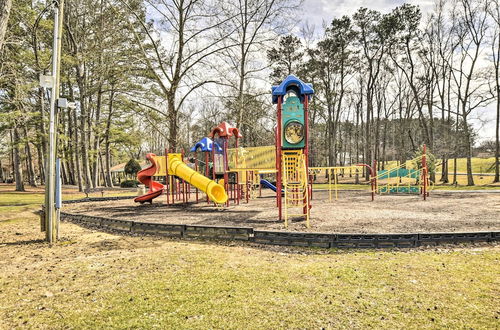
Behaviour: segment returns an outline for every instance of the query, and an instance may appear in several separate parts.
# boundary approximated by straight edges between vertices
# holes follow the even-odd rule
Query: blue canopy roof
[[[199,149],[203,152],[211,152],[212,150],[213,142],[211,138],[206,137],[204,138],[203,138],[192,147],[190,151],[195,152]],[[218,152],[222,152],[222,148],[216,143],[215,144],[217,153]]]
[[[290,74],[279,86],[272,86],[272,100],[275,105],[278,101],[278,96],[286,95],[290,91],[292,91],[303,101],[305,95],[307,95],[309,100],[314,93],[314,90],[311,84],[302,82],[300,79]]]

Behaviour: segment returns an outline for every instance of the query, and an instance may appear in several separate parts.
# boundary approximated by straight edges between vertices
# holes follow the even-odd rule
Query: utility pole
[[[49,122],[49,144],[46,171],[45,204],[45,222],[46,240],[51,243],[56,242],[58,235],[57,230],[58,226],[57,224],[58,220],[55,210],[55,181],[56,153],[57,143],[56,130],[58,103],[59,96],[60,68],[61,42],[64,4],[64,0],[53,0],[54,10],[54,30],[52,56],[52,74],[51,81],[52,83],[51,90]]]

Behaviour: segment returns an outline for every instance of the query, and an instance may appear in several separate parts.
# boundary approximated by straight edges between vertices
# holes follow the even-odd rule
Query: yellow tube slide
[[[227,201],[228,197],[223,186],[195,171],[190,168],[183,162],[177,158],[172,157],[168,157],[168,163],[169,173],[171,170],[172,173],[200,190],[206,193],[211,200],[218,204],[223,204]]]

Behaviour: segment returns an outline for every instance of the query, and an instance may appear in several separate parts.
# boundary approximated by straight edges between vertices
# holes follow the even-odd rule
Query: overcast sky
[[[376,10],[384,13],[388,13],[394,8],[404,3],[409,3],[419,5],[425,20],[425,15],[433,10],[435,0],[344,0],[304,0],[303,6],[304,10],[303,22],[307,21],[311,25],[315,25],[317,34],[322,30],[323,22],[329,24],[333,18],[345,15],[351,16],[358,8],[363,7]],[[495,135],[495,119],[496,115],[495,104],[493,103],[486,108],[471,115],[472,122],[479,136],[480,140],[494,139]]]
[[[406,1],[402,0],[304,0],[305,16],[304,18],[309,21],[310,24],[314,24],[318,27],[321,27],[323,21],[328,23],[335,17],[340,17],[344,15],[352,15],[358,8],[363,7],[380,11],[380,12],[385,13],[390,12],[395,7],[405,3],[410,3],[419,5],[423,13],[425,13],[432,10],[434,1],[432,0],[410,0]]]

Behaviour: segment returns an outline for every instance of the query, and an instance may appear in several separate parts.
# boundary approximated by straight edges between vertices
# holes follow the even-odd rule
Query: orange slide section
[[[149,187],[149,191],[144,195],[135,198],[133,202],[138,202],[142,204],[145,202],[148,202],[152,204],[152,200],[162,194],[164,186],[160,183],[153,180],[152,178],[156,172],[158,166],[154,158],[156,155],[152,153],[147,153],[146,158],[151,162],[151,166],[142,170],[138,172],[137,177],[139,181]]]

